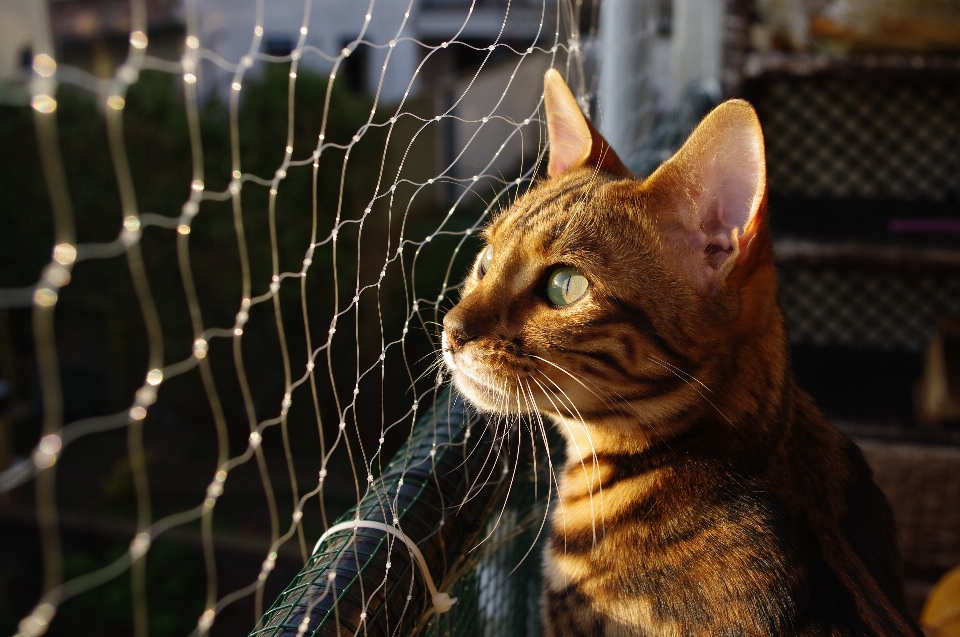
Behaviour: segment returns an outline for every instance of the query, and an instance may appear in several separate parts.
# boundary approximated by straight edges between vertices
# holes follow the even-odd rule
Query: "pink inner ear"
[[[555,117],[548,125],[550,141],[550,159],[548,167],[549,176],[554,176],[582,162],[590,154],[589,131],[586,145],[580,132],[569,121]]]
[[[759,227],[757,218],[766,188],[764,149],[761,127],[753,108],[743,100],[730,100],[717,107],[703,120],[680,150],[649,178],[650,187],[671,202],[661,212],[674,241],[685,248],[675,254],[678,264],[691,278],[691,282],[704,293],[712,290],[745,254],[751,240]]]
[[[544,76],[544,95],[550,150],[548,172],[549,176],[555,176],[583,162],[590,156],[592,148],[592,136],[586,120],[572,93],[558,72],[551,68]]]
[[[710,272],[722,269],[728,257],[746,247],[755,231],[754,217],[758,214],[765,188],[765,165],[762,132],[753,109],[745,102],[734,100],[720,105],[704,119],[674,159],[691,182],[689,193],[693,194],[692,209],[687,210],[688,245],[698,253],[705,277],[712,278]]]
[[[702,192],[697,210],[704,244],[716,246],[724,252],[733,248],[734,229],[738,229],[737,235],[743,234],[758,211],[765,187],[765,171],[762,140],[751,127],[732,127],[721,132],[717,139],[711,140],[710,147],[701,159]]]

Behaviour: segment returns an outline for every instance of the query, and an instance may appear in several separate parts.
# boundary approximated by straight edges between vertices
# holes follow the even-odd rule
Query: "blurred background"
[[[303,565],[312,542],[363,495],[365,483],[409,436],[418,398],[434,387],[438,326],[478,245],[475,230],[540,175],[544,144],[538,110],[544,70],[558,67],[600,129],[637,175],[647,175],[676,150],[701,117],[723,98],[744,97],[756,106],[767,142],[769,208],[797,379],[835,424],[859,440],[898,516],[911,608],[918,616],[935,582],[960,561],[960,1],[936,0],[380,0],[374,3],[339,0],[0,0],[0,632],[10,634],[189,635],[212,600],[255,583],[273,546],[273,569],[262,585],[218,611],[211,634],[243,634]],[[72,580],[82,583],[50,621],[32,612],[44,593]]]

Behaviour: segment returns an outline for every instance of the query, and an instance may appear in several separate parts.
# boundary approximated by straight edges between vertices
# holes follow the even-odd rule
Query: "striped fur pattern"
[[[559,496],[552,507],[542,598],[545,633],[550,637],[729,635],[920,635],[905,607],[892,515],[857,446],[830,425],[792,379],[783,314],[778,304],[771,244],[760,199],[738,230],[707,245],[687,240],[711,222],[682,217],[698,201],[719,201],[697,163],[716,154],[728,127],[756,117],[744,102],[722,106],[700,128],[687,147],[645,182],[631,177],[585,119],[566,126],[550,96],[549,75],[547,110],[553,149],[565,142],[576,151],[566,158],[551,156],[550,176],[487,226],[483,238],[493,251],[487,268],[478,260],[468,277],[461,301],[444,319],[444,359],[455,384],[479,409],[498,414],[526,413],[550,420],[565,434],[567,462],[558,474]],[[556,308],[545,295],[546,279],[557,265],[573,267],[589,280],[588,294],[573,304]],[[572,139],[558,139],[579,125]]]

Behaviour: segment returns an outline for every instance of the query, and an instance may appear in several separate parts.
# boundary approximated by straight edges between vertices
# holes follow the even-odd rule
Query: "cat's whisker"
[[[731,426],[735,426],[733,422],[706,396],[686,378],[675,370],[661,363],[657,360],[648,356],[647,358],[652,362],[659,365],[674,374],[683,381],[695,391],[716,410],[718,414],[726,420]]]
[[[438,355],[437,359],[432,362],[414,381],[415,383],[437,370],[443,368],[444,364],[442,353],[434,352],[421,357],[417,362],[418,363],[424,359],[431,355]]]
[[[548,477],[554,479],[552,480],[559,490],[559,484],[555,473],[552,455],[546,431],[546,427],[542,416],[539,410],[534,411],[534,416],[543,440],[545,451],[547,455],[548,473]],[[530,388],[528,379],[527,384],[528,392],[532,395],[532,391]],[[548,479],[548,506],[550,494]],[[544,391],[543,386],[538,383],[538,386]],[[536,383],[536,379],[531,379]]]
[[[422,379],[435,372],[436,374],[435,386],[438,387],[442,384],[446,374],[446,368],[442,353],[443,352],[437,351],[432,353],[436,355],[436,359],[415,379],[414,383],[418,382]],[[419,360],[422,360],[427,357],[425,356]]]
[[[566,544],[567,540],[566,529],[567,527],[562,495],[557,477],[554,474],[554,481],[557,492],[557,500],[559,508],[558,514],[560,519],[559,526],[563,531],[564,543],[564,553],[566,553]],[[550,457],[548,439],[541,419],[541,434],[544,440],[545,447],[547,448],[548,459],[551,463],[552,468],[552,461]],[[535,378],[530,379],[538,385],[548,401],[553,402],[549,391]],[[554,526],[557,526],[555,522]]]
[[[530,357],[548,364],[570,377],[571,379],[580,384],[598,398],[602,399],[604,398],[589,388],[584,384],[583,380],[561,365],[542,357],[531,353]],[[589,377],[587,380],[596,386],[596,384]],[[616,392],[614,392],[619,397],[621,396]]]
[[[566,410],[574,420],[573,412],[577,412],[575,419],[579,421],[590,447],[591,463],[591,472],[587,470],[586,463],[577,443],[573,441],[573,446],[577,448],[581,467],[587,487],[591,517],[591,523],[594,547],[597,541],[595,505],[594,500],[593,478],[597,479],[598,485],[597,496],[599,501],[601,513],[601,529],[604,529],[602,498],[602,482],[599,470],[599,463],[590,430],[586,423],[575,406],[563,390],[543,372],[538,370],[541,375],[551,383],[570,404],[574,411]],[[547,398],[562,416],[562,411],[557,408],[550,393],[539,381],[533,379],[541,388]],[[566,419],[559,420],[568,431],[571,441],[577,440]],[[559,395],[553,394],[557,399],[561,399]]]
[[[492,443],[486,457],[477,472],[477,477],[473,482],[467,491],[467,495],[461,504],[461,507],[468,502],[476,491],[475,487],[480,482],[480,477],[484,475],[484,471],[490,461],[495,447],[499,447],[498,443],[500,439],[498,433],[500,425],[504,418],[502,410],[498,409],[496,413],[498,418],[491,423],[490,419],[484,418],[484,429],[479,436],[484,437],[493,426],[493,438]],[[489,474],[491,477],[496,469],[496,462],[495,460]]]
[[[659,364],[668,366],[669,368],[682,375],[696,382],[709,392],[714,394],[713,390],[708,387],[696,377],[680,368],[664,360],[657,357],[652,357],[648,355],[648,358]]]
[[[485,543],[496,532],[505,513],[515,479],[518,462],[513,463],[513,471],[508,484],[507,491],[503,499],[503,505],[489,533],[470,550],[471,552],[475,550]],[[519,403],[521,394],[521,389],[519,377],[517,377],[517,392],[518,412],[520,411],[520,407]],[[519,446],[521,437],[518,434],[518,459],[520,455],[520,448]],[[499,445],[497,445],[498,449],[498,459],[499,457]]]
[[[636,409],[617,392],[611,389],[616,398],[621,399],[616,402],[610,400],[609,396],[603,396],[586,386],[582,380],[568,370],[557,364],[545,358],[531,354],[530,357],[548,364],[565,374],[573,380],[578,383],[586,390],[605,403],[609,407],[625,416],[630,415],[623,411],[624,404],[636,413]],[[594,384],[593,381],[589,381]]]
[[[527,426],[526,428],[530,435],[531,443],[531,461],[534,486],[534,501],[536,501],[538,496],[537,483],[537,462],[535,438],[533,420],[529,418],[526,422]],[[526,388],[526,394],[532,397],[532,393],[528,381],[523,381]],[[532,412],[535,416],[540,414],[536,409]]]
[[[478,434],[481,439],[491,429],[491,422],[489,418],[481,417],[480,413],[474,409],[470,402],[465,402],[465,408],[471,411],[470,419],[476,418],[483,421],[483,430]],[[480,453],[479,446],[474,445],[468,452],[461,463],[451,469],[451,474],[466,465],[470,460],[474,453]],[[468,497],[463,500],[459,506],[461,507],[470,500],[469,494],[473,493],[473,488],[477,482],[476,480],[467,491]],[[493,443],[498,441],[496,420],[493,425]],[[482,474],[482,470],[485,465],[485,462],[478,473],[478,475]]]
[[[549,488],[549,480],[548,483],[548,491],[543,516],[539,527],[536,534],[527,550],[515,566],[511,570],[506,577],[512,576],[532,552],[541,536],[549,518],[549,513],[552,488]],[[534,408],[533,413],[535,418],[538,422],[540,431],[543,432],[545,448],[547,456],[549,476],[556,481],[556,477],[554,473],[549,447],[547,443],[544,425],[539,411]],[[533,465],[534,486],[536,491],[537,480],[536,457],[536,450],[533,427],[531,423],[530,431],[533,456]],[[525,381],[527,395],[529,395],[535,406],[532,389],[530,388],[529,381]],[[538,500],[535,492],[534,501]],[[559,496],[559,485],[558,488],[558,498]]]
[[[475,196],[483,202],[485,210],[488,210],[492,208],[492,202],[487,200],[483,195],[483,194],[478,191],[458,182],[452,182],[457,186]]]
[[[459,507],[462,507],[468,503],[478,494],[477,485],[493,484],[497,482],[493,477],[497,469],[499,457],[499,438],[496,434],[496,426],[494,429],[494,437],[488,450],[487,455],[484,460]],[[487,473],[486,469],[489,463],[490,468]],[[496,450],[496,457],[493,456]]]
[[[594,462],[596,465],[597,458],[590,430],[575,404],[561,387],[541,370],[537,370],[540,374],[554,386],[571,406],[576,415],[575,418],[580,422],[584,429],[585,434],[589,443],[590,443],[592,456]],[[574,418],[574,414],[568,410],[571,418]],[[562,368],[557,367],[563,371]]]
[[[568,376],[573,380],[579,383],[587,390],[613,410],[624,416],[639,415],[640,411],[633,403],[624,399],[622,395],[615,390],[609,390],[616,401],[611,400],[609,395],[604,396],[592,390],[584,385],[583,380],[579,378],[566,369],[548,360],[532,354],[532,357],[551,365]],[[660,432],[655,429],[651,429],[650,433],[658,438],[662,443],[667,444],[667,439],[662,436]],[[586,380],[599,389],[601,389],[595,382],[588,378]],[[628,408],[632,414],[624,411],[624,407]]]
[[[578,199],[572,207],[573,211],[570,223],[573,224],[580,223],[580,216],[586,217],[589,222],[589,212],[585,206],[588,197],[592,191],[588,189],[584,189],[579,195]],[[590,182],[596,181],[600,174],[603,157],[605,158],[607,149],[605,147],[601,153],[601,160],[597,165],[593,167]]]
[[[519,462],[514,462],[512,471],[508,485],[506,494],[504,498],[504,502],[499,515],[490,533],[487,537],[489,538],[499,527],[500,523],[505,512],[514,483],[515,483],[516,473]],[[515,427],[511,424],[505,429],[504,438],[507,440],[509,432]],[[523,439],[519,434],[519,427],[517,427],[518,431],[518,459],[520,454],[520,445]],[[498,447],[498,460],[499,458],[499,445]],[[517,393],[519,402],[519,390]],[[504,471],[505,473],[507,468],[505,465]],[[518,385],[518,390],[520,389]]]
[[[491,182],[489,186],[493,194],[497,210],[497,215],[504,213],[504,208],[502,199],[498,196],[497,189]],[[501,179],[505,184],[507,180],[504,177],[503,173],[498,168],[498,172]]]

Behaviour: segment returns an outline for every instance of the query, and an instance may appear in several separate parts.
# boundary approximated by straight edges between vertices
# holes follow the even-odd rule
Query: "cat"
[[[829,424],[793,380],[784,318],[778,302],[771,240],[765,215],[766,191],[763,136],[756,114],[744,100],[726,101],[706,116],[679,151],[645,180],[634,178],[584,116],[558,72],[546,73],[544,98],[549,146],[547,177],[491,221],[482,234],[486,244],[469,273],[459,301],[443,318],[442,357],[457,389],[482,412],[550,417],[566,439],[567,451],[545,555],[542,615],[547,637],[707,635],[921,635],[906,608],[892,513],[858,447]]]

